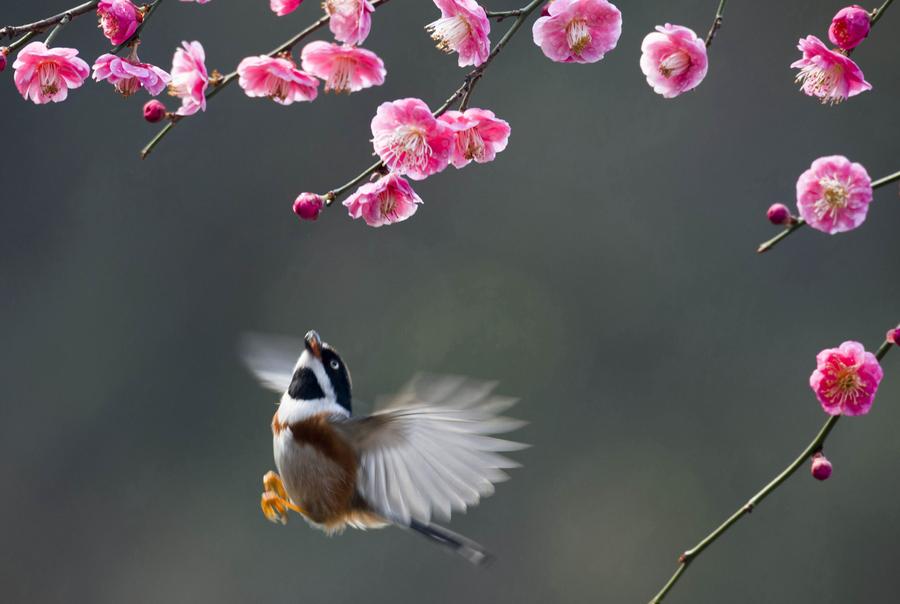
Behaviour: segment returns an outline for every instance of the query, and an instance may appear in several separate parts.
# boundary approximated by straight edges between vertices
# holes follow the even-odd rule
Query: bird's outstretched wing
[[[527,447],[522,444],[490,436],[518,429],[524,422],[499,415],[516,403],[515,399],[493,395],[494,383],[480,382],[461,377],[421,375],[417,377],[385,406],[371,416],[339,422],[336,426],[358,450],[360,459],[357,488],[366,501],[376,512],[397,523],[409,525],[412,519],[427,524],[434,515],[448,520],[452,511],[463,511],[494,491],[493,484],[509,478],[503,470],[520,465],[501,454]]]
[[[297,360],[304,348],[304,344],[301,339],[284,336],[254,333],[247,333],[242,336],[240,344],[240,353],[246,365],[264,386],[279,393],[285,392],[290,385]]]

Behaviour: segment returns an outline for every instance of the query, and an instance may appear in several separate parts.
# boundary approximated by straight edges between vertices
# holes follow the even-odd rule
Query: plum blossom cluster
[[[792,64],[792,68],[799,69],[796,79],[805,95],[816,97],[824,104],[834,105],[868,90],[872,89],[871,83],[867,82],[861,69],[849,56],[850,52],[858,46],[868,35],[877,11],[871,13],[856,4],[841,9],[834,17],[828,30],[828,37],[835,48],[829,48],[821,39],[811,34],[799,40],[798,47],[802,54],[801,58]]]

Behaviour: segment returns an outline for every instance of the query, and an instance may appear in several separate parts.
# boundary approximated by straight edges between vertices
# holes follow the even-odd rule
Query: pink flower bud
[[[0,47],[0,72],[4,71],[6,67],[7,63],[7,59],[8,47]]]
[[[167,111],[165,105],[158,100],[154,99],[144,104],[143,111],[144,119],[151,123],[156,123],[165,118]]]
[[[316,220],[324,207],[324,197],[312,193],[301,193],[294,202],[293,207],[294,213],[303,220]]]
[[[829,460],[825,457],[823,453],[819,452],[814,455],[812,459],[811,469],[811,473],[814,478],[821,481],[827,480],[832,475],[832,465]]]
[[[834,17],[828,31],[830,41],[837,46],[844,50],[849,50],[854,48],[866,38],[870,30],[871,25],[869,12],[857,5],[853,5],[841,9]]]
[[[789,208],[783,204],[777,203],[769,207],[767,211],[767,217],[770,222],[775,225],[784,225],[788,224],[792,221],[792,217]]]
[[[900,327],[892,329],[887,332],[886,340],[892,344],[900,347]]]

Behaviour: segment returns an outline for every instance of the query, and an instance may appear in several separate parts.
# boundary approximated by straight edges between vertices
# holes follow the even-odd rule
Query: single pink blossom
[[[272,11],[276,13],[276,15],[281,16],[287,15],[295,10],[299,7],[303,0],[270,0],[270,7]]]
[[[325,81],[325,92],[350,93],[374,86],[378,86],[384,83],[386,72],[383,62],[375,53],[365,49],[348,45],[339,45],[323,41],[314,41],[304,47],[301,54],[303,70]]]
[[[834,17],[828,31],[830,41],[843,50],[849,50],[854,48],[858,45],[868,36],[871,26],[871,19],[869,13],[863,8],[857,5],[853,5],[841,9]]]
[[[822,481],[826,480],[831,476],[833,468],[831,462],[825,457],[823,453],[819,452],[813,455],[811,466],[811,475],[816,479]]]
[[[374,8],[369,0],[325,0],[323,7],[326,13],[330,16],[329,27],[336,40],[353,45],[361,44],[369,34],[371,27],[372,15]]]
[[[107,80],[124,96],[130,96],[143,87],[152,96],[156,96],[164,89],[171,78],[167,72],[160,68],[150,64],[140,62],[134,52],[130,58],[121,58],[115,55],[107,53],[99,57],[93,65],[93,79],[97,81]]]
[[[88,64],[78,57],[78,50],[70,48],[49,48],[42,42],[31,42],[20,50],[13,64],[15,85],[22,96],[36,104],[43,104],[51,102],[62,102],[67,98],[68,90],[80,87],[91,72]]]
[[[548,11],[549,15],[538,18],[533,25],[533,40],[551,60],[558,62],[592,63],[601,60],[607,52],[615,48],[621,33],[622,17],[618,8],[606,0],[554,0],[549,6]]]
[[[799,40],[798,48],[803,54],[801,59],[791,64],[791,68],[800,69],[795,80],[801,84],[801,89],[806,95],[818,97],[823,104],[835,104],[872,88],[871,84],[865,81],[863,72],[853,60],[841,53],[828,49],[821,40],[811,35]]]
[[[206,90],[209,84],[209,77],[205,64],[205,52],[202,45],[197,41],[181,43],[183,48],[177,49],[174,55],[169,90],[172,95],[181,98],[182,104],[176,113],[183,116],[192,115],[201,110],[206,111]]]
[[[824,350],[817,355],[817,367],[810,377],[810,385],[817,397],[824,411],[830,415],[844,415],[851,416],[864,415],[870,410],[880,382],[883,377],[883,371],[876,357],[857,342],[848,341],[835,348]]]
[[[652,89],[665,98],[673,98],[698,86],[706,76],[708,64],[706,44],[690,28],[668,24],[657,26],[655,31],[645,37],[641,46],[642,55],[640,61],[640,67]]]
[[[248,57],[242,60],[238,67],[239,83],[249,97],[267,97],[282,105],[289,105],[294,102],[301,101],[313,101],[317,95],[318,81],[314,77],[299,69],[291,59],[279,57],[275,58],[263,55],[256,57]]]
[[[312,193],[301,193],[296,199],[293,205],[293,211],[299,217],[304,220],[309,220],[313,221],[317,219],[324,207],[324,198],[320,195]]]
[[[99,18],[99,24],[104,34],[113,45],[118,45],[128,40],[135,32],[143,19],[143,12],[129,0],[101,0],[97,6],[97,14]]]
[[[164,104],[158,100],[152,99],[145,104],[143,108],[143,115],[145,120],[150,123],[157,123],[166,117],[167,110]]]
[[[463,112],[449,110],[437,119],[445,124],[453,131],[454,141],[451,151],[450,162],[457,168],[462,168],[473,160],[479,163],[486,163],[494,160],[497,154],[506,148],[511,130],[508,122],[498,118],[489,110],[471,108]]]
[[[446,124],[436,119],[424,101],[413,97],[380,104],[371,124],[375,151],[389,169],[402,175],[406,175],[415,180],[421,180],[446,168],[454,141],[454,133]]]
[[[791,223],[793,219],[790,212],[789,208],[783,204],[779,203],[774,203],[767,211],[767,218],[773,225],[786,225]]]
[[[478,66],[485,62],[490,52],[490,23],[485,11],[475,0],[434,0],[435,5],[441,10],[441,18],[427,25],[426,30],[430,32],[433,39],[438,42],[437,47],[449,53],[458,52],[458,63],[460,67],[471,65]]]
[[[852,163],[844,156],[827,156],[815,160],[809,169],[800,176],[796,185],[798,210],[801,217],[811,226],[817,230],[831,234],[849,231],[858,227],[864,222],[873,196],[871,180],[864,167],[857,163]]]
[[[397,173],[392,172],[376,181],[363,185],[353,194],[344,201],[343,205],[347,207],[351,217],[355,219],[362,218],[369,226],[378,227],[404,221],[415,213],[422,200],[414,191],[408,182]]]

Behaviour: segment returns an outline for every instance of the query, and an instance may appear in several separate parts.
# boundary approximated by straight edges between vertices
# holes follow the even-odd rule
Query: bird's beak
[[[322,343],[317,331],[311,330],[305,335],[305,348],[316,358],[321,360],[321,351]]]

